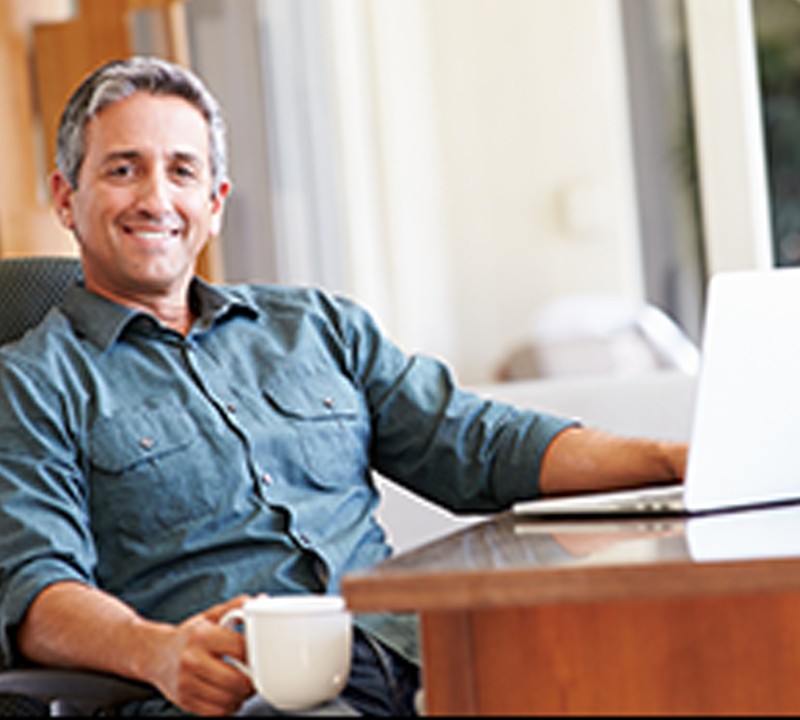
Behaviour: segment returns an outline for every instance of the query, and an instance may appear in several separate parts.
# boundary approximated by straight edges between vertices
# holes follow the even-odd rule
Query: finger
[[[239,608],[248,600],[253,599],[253,596],[241,594],[237,596],[217,605],[213,606],[202,613],[204,617],[213,622],[218,623],[226,613],[233,609]]]
[[[201,683],[187,688],[181,693],[181,700],[179,704],[183,709],[198,715],[221,717],[231,715],[238,709],[244,701],[252,695],[254,691],[249,687],[239,691],[234,691]]]
[[[182,706],[198,712],[202,707],[217,708],[216,715],[221,714],[219,708],[237,706],[255,691],[249,677],[223,658],[225,654],[244,660],[244,640],[239,634],[222,630],[213,641],[209,641],[209,636],[205,636],[192,652],[186,654],[181,665],[179,692]]]
[[[243,661],[246,656],[246,640],[242,633],[233,630],[229,627],[221,625],[207,618],[199,618],[192,628],[192,636],[190,645],[196,648],[200,653],[198,657],[216,660],[221,659],[226,655]]]

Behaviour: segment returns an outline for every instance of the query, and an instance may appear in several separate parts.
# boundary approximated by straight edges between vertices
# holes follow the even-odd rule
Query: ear
[[[72,203],[72,199],[75,191],[68,181],[60,171],[55,170],[50,178],[50,188],[55,207],[56,214],[61,224],[68,230],[74,230],[75,224]]]
[[[225,201],[230,191],[230,183],[224,180],[221,184],[215,196],[211,198],[211,217],[209,229],[209,239],[218,235],[221,230],[224,211]]]

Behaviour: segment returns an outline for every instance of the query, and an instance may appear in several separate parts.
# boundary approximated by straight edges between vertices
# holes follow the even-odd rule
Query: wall
[[[397,5],[376,0],[370,6],[378,118],[382,179],[387,205],[385,239],[389,246],[394,309],[388,328],[407,346],[445,356],[463,382],[488,382],[501,358],[524,337],[533,313],[547,301],[565,292],[610,292],[638,301],[643,295],[635,211],[617,0],[405,0],[402,12]],[[404,193],[403,212],[393,212],[393,193]],[[427,61],[427,75],[419,67]]]

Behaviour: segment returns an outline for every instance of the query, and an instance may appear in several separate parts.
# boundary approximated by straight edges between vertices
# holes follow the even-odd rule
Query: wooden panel
[[[715,713],[756,715],[800,712],[800,686],[793,677],[800,664],[800,595],[793,594],[576,604],[478,611],[473,614],[471,636],[478,711],[482,714],[694,714]],[[436,707],[438,713],[458,711],[443,704]]]
[[[476,693],[477,681],[473,673],[474,666],[470,661],[474,656],[469,612],[428,612],[421,616],[420,629],[423,640],[423,682],[426,710],[429,714],[472,715],[478,712]]]
[[[0,4],[0,122],[0,156],[3,160],[3,171],[0,175],[0,257],[41,252],[69,254],[74,250],[71,236],[59,226],[47,202],[44,179],[39,177],[40,165],[37,161],[37,149],[35,129],[34,99],[32,95],[26,34],[31,23],[38,20],[62,18],[66,9],[65,3],[17,0],[13,2],[3,0]]]

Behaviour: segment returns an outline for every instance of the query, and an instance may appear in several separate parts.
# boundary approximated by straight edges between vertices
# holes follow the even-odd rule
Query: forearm
[[[233,713],[253,691],[249,679],[224,659],[230,657],[244,661],[246,656],[243,636],[218,624],[227,611],[242,604],[247,598],[240,596],[219,604],[176,625],[149,621],[138,615],[131,607],[102,591],[74,582],[59,582],[42,591],[33,602],[18,632],[17,639],[20,651],[29,659],[50,666],[73,667],[104,671],[151,683],[180,708],[197,714],[219,716]]]
[[[591,491],[609,490],[683,480],[688,449],[684,443],[624,437],[586,428],[569,428],[558,435],[552,442],[544,455],[540,477],[540,489],[543,495],[552,495]]]
[[[132,678],[148,680],[151,673],[147,668],[159,639],[170,631],[170,626],[144,620],[130,607],[114,597],[94,588],[75,582],[60,582],[48,587],[34,600],[18,632],[17,640],[20,651],[30,660],[49,666],[84,668],[109,672]]]

